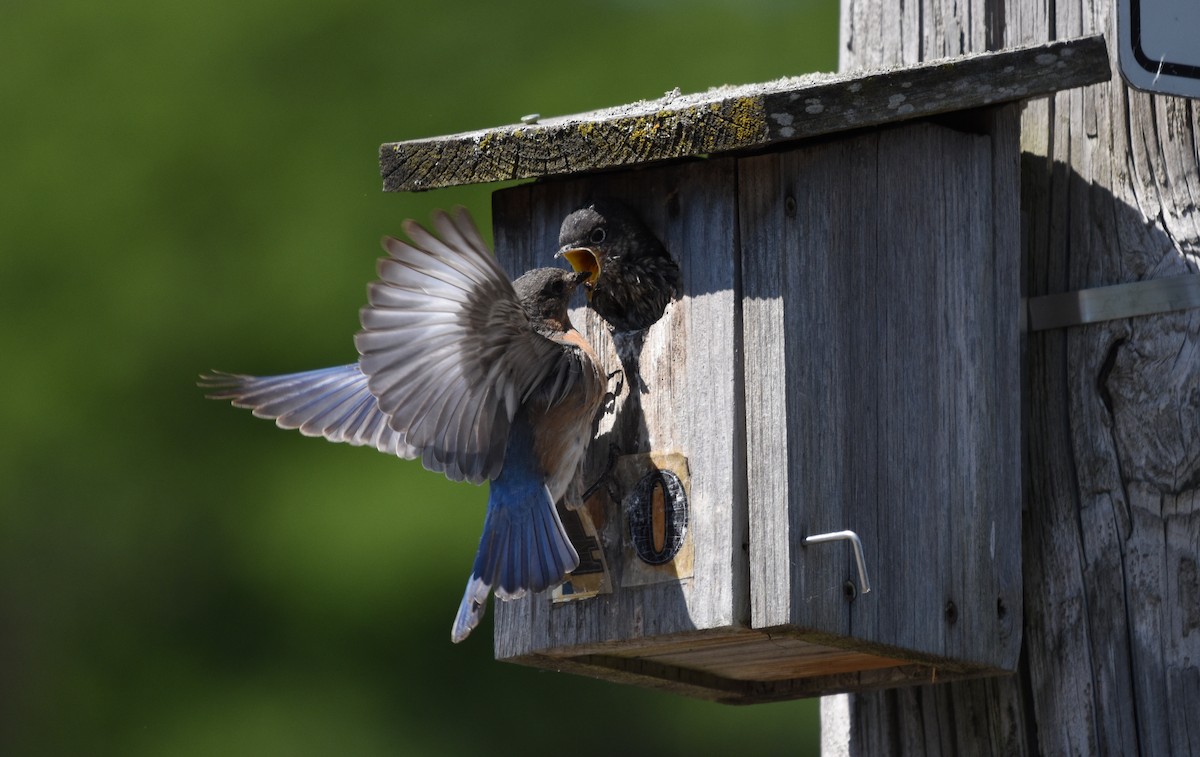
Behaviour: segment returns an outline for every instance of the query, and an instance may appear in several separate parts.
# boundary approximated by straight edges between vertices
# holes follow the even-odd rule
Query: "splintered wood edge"
[[[722,87],[695,94],[669,93],[662,98],[586,113],[447,136],[382,144],[379,150],[384,191],[418,191],[457,185],[579,173],[731,151],[750,150],[804,138],[1041,96],[1062,90],[1107,81],[1112,75],[1104,36],[1098,35],[923,63],[909,67],[848,75],[816,74],[758,84]]]

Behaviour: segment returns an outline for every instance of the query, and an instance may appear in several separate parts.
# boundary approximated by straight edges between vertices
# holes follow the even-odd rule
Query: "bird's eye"
[[[600,244],[605,240],[606,236],[605,228],[595,228],[590,235],[590,241],[594,244]]]

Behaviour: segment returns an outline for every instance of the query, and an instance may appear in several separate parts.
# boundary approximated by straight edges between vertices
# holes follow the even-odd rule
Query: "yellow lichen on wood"
[[[766,132],[766,115],[762,99],[757,97],[741,97],[728,101],[726,110],[728,120],[733,126],[733,141],[738,145],[748,145],[760,140]]]
[[[718,88],[686,97],[674,91],[659,99],[530,125],[512,124],[490,130],[386,145],[380,152],[380,167],[387,190],[421,189],[475,182],[575,173],[676,158],[767,147],[779,143],[1019,99],[1105,80],[1110,76],[1107,49],[1102,35],[1079,40],[1063,41],[887,71],[866,73],[849,80],[845,77],[787,78],[760,84]],[[425,144],[438,155],[437,164],[426,173],[421,162]],[[910,90],[903,108],[893,104],[898,90]],[[1051,72],[1041,60],[1047,55],[1058,61]]]

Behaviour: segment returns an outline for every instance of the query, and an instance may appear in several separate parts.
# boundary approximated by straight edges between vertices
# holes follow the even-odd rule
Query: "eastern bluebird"
[[[565,257],[575,270],[589,272],[588,297],[590,306],[618,332],[638,331],[647,328],[661,317],[667,304],[681,289],[681,278],[678,265],[661,243],[644,224],[627,206],[612,198],[595,202],[568,215],[560,229],[558,257]]]
[[[588,274],[548,268],[534,269],[511,283],[492,257],[466,211],[459,208],[452,217],[438,210],[432,220],[439,238],[411,220],[402,225],[412,243],[386,237],[383,244],[389,256],[378,263],[379,281],[371,283],[355,343],[361,358],[355,364],[281,376],[257,377],[217,372],[201,377],[209,394],[311,436],[360,445],[421,462],[453,480],[492,481],[478,553],[452,631],[453,642],[463,641],[484,615],[489,592],[507,600],[559,584],[580,562],[555,509],[579,470],[606,387],[593,350],[568,320],[567,300]]]

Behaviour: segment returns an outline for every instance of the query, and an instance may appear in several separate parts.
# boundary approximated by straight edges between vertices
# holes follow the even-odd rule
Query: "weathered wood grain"
[[[695,548],[693,577],[644,585],[624,585],[621,562],[622,524],[619,508],[622,492],[599,510],[608,516],[600,526],[615,589],[613,593],[569,603],[552,603],[545,594],[499,604],[496,615],[496,655],[500,660],[545,655],[618,640],[634,648],[642,639],[667,638],[676,633],[744,628],[748,619],[743,423],[737,398],[739,375],[735,283],[739,262],[736,241],[734,160],[701,161],[650,171],[599,176],[583,181],[518,186],[493,195],[497,257],[511,274],[538,266],[564,265],[553,259],[560,222],[568,213],[598,195],[623,199],[634,207],[681,263],[684,294],[641,339],[616,341],[594,311],[579,306],[570,312],[573,321],[595,347],[607,371],[624,370],[613,411],[601,421],[584,478],[589,484],[603,472],[612,443],[625,455],[654,451],[682,453],[687,459],[691,492],[689,527]]]
[[[691,479],[694,569],[688,578],[634,586],[622,576],[620,491],[607,504],[591,502],[613,573],[614,593],[563,604],[541,595],[497,606],[496,657],[731,702],[763,701],[991,673],[1013,667],[1020,621],[1017,563],[1017,366],[1000,359],[1016,351],[1015,144],[987,135],[920,123],[752,159],[721,159],[507,189],[495,195],[497,255],[511,273],[552,262],[559,222],[591,196],[614,195],[633,203],[679,259],[685,278],[684,295],[642,339],[614,338],[590,309],[571,313],[610,369],[625,370],[612,414],[601,421],[584,480],[599,476],[614,441],[624,454],[674,450],[686,456]],[[850,527],[863,536],[877,589],[849,603],[843,585],[853,575],[851,554],[837,545],[802,548],[802,535]],[[996,114],[977,114],[967,122],[989,124]]]
[[[744,300],[753,627],[834,636],[905,649],[910,660],[922,655],[999,670],[1015,668],[1020,638],[1018,283],[1015,141],[999,139],[1000,158],[993,158],[993,138],[921,123],[741,161],[739,177]],[[842,544],[802,546],[803,536],[851,528],[862,540],[874,590],[850,600],[843,587],[857,579],[850,553]],[[1006,220],[1007,232],[995,232],[994,220]]]
[[[947,669],[931,665],[905,664],[858,655],[831,648],[819,648],[804,641],[799,647],[832,660],[834,667],[846,662],[851,669],[845,672],[825,672],[819,675],[778,679],[738,678],[648,658],[601,652],[559,657],[536,655],[511,659],[519,663],[557,672],[565,672],[687,696],[730,704],[762,703],[825,695],[834,692],[858,692],[881,688],[910,686],[942,679]],[[749,639],[723,632],[724,642],[741,643],[762,659],[761,667],[770,666],[770,649],[776,641],[755,632],[740,632],[753,637]],[[983,674],[963,671],[955,674],[956,680],[970,680]]]
[[[1200,546],[1200,314],[1192,311],[1108,322],[1027,337],[1026,508],[1024,517],[1025,655],[1017,678],[850,696],[847,754],[1200,754],[1200,734],[1192,714],[1200,710],[1200,579],[1195,568]],[[1131,91],[1115,75],[1110,82],[1026,104],[1022,119],[1022,207],[1027,295],[1036,296],[1197,271],[1200,246],[1200,113],[1192,101]],[[870,0],[844,1],[842,70],[914,63],[928,57],[1100,32],[1116,43],[1116,6],[1109,0],[974,0],[968,4],[927,0],[902,6]]]
[[[380,149],[380,169],[386,191],[422,190],[454,185],[569,174],[726,152],[754,149],[815,136],[1035,97],[1108,79],[1110,73],[1104,40],[1096,36],[913,64],[909,66],[850,75],[808,75],[759,84],[719,88],[696,94],[669,93],[661,98],[605,110],[442,137],[383,144]],[[924,54],[922,62],[936,56]]]
[[[608,370],[626,371],[612,414],[602,420],[584,480],[593,481],[605,465],[611,441],[625,454],[672,450],[687,456],[691,480],[695,570],[686,580],[630,587],[621,576],[621,519],[613,501],[602,507],[601,535],[613,573],[614,594],[558,604],[543,595],[497,605],[496,657],[726,701],[763,701],[936,678],[971,676],[1010,665],[1011,652],[996,653],[985,636],[995,637],[995,575],[979,577],[969,570],[930,572],[953,584],[922,605],[931,575],[914,568],[891,572],[894,559],[927,567],[929,553],[945,552],[942,542],[960,540],[978,556],[986,551],[973,524],[979,508],[961,498],[928,510],[933,523],[967,508],[956,528],[917,528],[887,541],[874,539],[873,565],[892,612],[882,625],[865,613],[850,615],[842,591],[849,554],[828,545],[799,559],[798,529],[786,488],[776,501],[771,486],[795,472],[797,454],[860,455],[861,449],[829,444],[825,431],[847,418],[869,447],[878,408],[853,398],[836,413],[818,401],[807,412],[828,415],[824,426],[796,414],[794,396],[819,392],[828,378],[808,376],[804,345],[821,342],[814,354],[845,354],[863,366],[861,385],[879,380],[875,319],[896,314],[867,307],[813,272],[814,266],[843,271],[875,292],[896,285],[915,297],[920,275],[906,260],[910,256],[952,273],[932,276],[925,287],[951,290],[962,281],[957,247],[952,255],[892,246],[879,238],[880,223],[861,223],[877,204],[901,203],[883,215],[904,218],[910,241],[952,227],[946,236],[992,266],[992,153],[990,138],[923,124],[779,156],[705,161],[574,181],[521,186],[495,194],[497,256],[511,273],[551,263],[560,219],[591,196],[613,195],[633,203],[680,261],[685,278],[684,295],[640,341],[615,340],[592,311],[576,307],[571,316],[596,347]],[[860,498],[854,506],[869,523],[850,525],[866,535],[897,531],[886,519],[895,491],[885,503]],[[965,600],[946,644],[943,596],[964,595],[961,580],[986,584],[984,601]],[[995,427],[978,421],[995,409],[981,404],[958,421],[936,419],[944,426],[995,436]],[[847,249],[811,228],[873,230]],[[764,519],[751,539],[747,522],[747,469]],[[918,526],[929,496],[898,495],[907,506],[906,526]],[[775,571],[786,586],[758,587],[751,618],[751,572]],[[891,162],[915,183],[886,188],[875,174]],[[940,361],[929,350],[949,347],[936,341],[903,364],[919,372]],[[769,235],[771,226],[809,233],[809,247]],[[969,170],[963,177],[941,162],[944,153],[962,150]],[[813,297],[830,310],[810,324],[796,317]],[[852,339],[853,325],[827,330],[842,315],[867,328],[871,338]],[[931,213],[951,195],[949,219],[914,217],[914,206]],[[922,464],[901,464],[913,488],[926,485]],[[970,280],[994,298],[992,268]],[[806,526],[814,512],[835,522],[843,511],[834,507],[805,510]],[[807,193],[777,186],[783,175],[806,183]],[[920,438],[885,449],[918,455]],[[792,356],[776,367],[758,357],[772,351]],[[790,315],[786,324],[762,316],[764,306]],[[931,321],[903,325],[910,338],[938,321]],[[762,417],[782,424],[783,432],[763,434]],[[907,270],[912,281],[895,282],[883,270]],[[878,451],[859,458],[866,470],[878,466]],[[756,616],[782,607],[785,615],[764,623]],[[838,480],[853,481],[863,469],[846,467]],[[1014,470],[1010,465],[984,465],[998,477]],[[745,406],[757,438],[747,443]],[[750,631],[751,621],[772,627],[769,633]],[[905,619],[915,613],[928,621],[911,627]],[[919,388],[924,375],[899,378]],[[770,519],[782,514],[784,524],[777,533]],[[974,352],[960,350],[962,359],[979,363]],[[957,307],[975,290],[953,295]],[[956,377],[957,363],[947,364],[945,376]],[[1015,530],[1001,520],[1000,538]],[[943,462],[934,478],[949,478]],[[787,204],[784,193],[809,205]],[[946,239],[929,246],[946,253]]]

